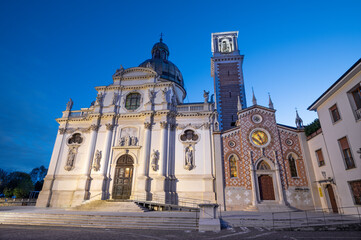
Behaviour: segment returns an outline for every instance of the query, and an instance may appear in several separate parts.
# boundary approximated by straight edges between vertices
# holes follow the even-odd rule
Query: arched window
[[[269,165],[264,161],[262,161],[258,164],[257,169],[258,170],[270,170],[271,169]]]
[[[298,177],[297,171],[295,158],[294,158],[292,154],[291,153],[288,157],[289,167],[290,167],[291,177]]]
[[[128,110],[133,110],[137,109],[140,105],[140,101],[141,95],[138,93],[131,93],[127,95],[125,104],[125,108]]]
[[[233,155],[231,155],[229,159],[230,175],[231,178],[235,178],[238,177],[237,168],[237,160],[235,156]]]

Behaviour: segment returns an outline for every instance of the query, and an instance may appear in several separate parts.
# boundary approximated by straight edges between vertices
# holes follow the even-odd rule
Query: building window
[[[358,181],[353,181],[349,182],[349,183],[354,200],[354,203],[358,205],[361,205],[361,180],[356,180]]]
[[[230,176],[231,178],[235,178],[238,177],[237,170],[237,160],[235,156],[233,155],[231,155],[229,159],[230,172]]]
[[[350,169],[355,168],[355,164],[353,159],[352,157],[351,150],[350,148],[346,137],[342,137],[344,138],[338,139],[339,143],[344,160],[346,167],[346,169]]]
[[[291,153],[288,157],[289,167],[290,167],[291,177],[298,177],[296,163],[295,159]]]
[[[140,101],[141,95],[138,93],[131,93],[127,95],[125,104],[125,108],[128,110],[133,110],[137,109],[140,105]]]
[[[357,120],[361,119],[361,86],[356,86],[348,92],[349,98],[351,105],[352,108],[355,114],[356,120]]]
[[[322,150],[320,149],[318,150],[316,150],[316,156],[318,160],[318,165],[320,166],[324,166],[325,164],[324,158],[322,152]]]
[[[340,120],[341,118],[336,104],[334,105],[329,109],[330,111],[333,123],[334,123]]]

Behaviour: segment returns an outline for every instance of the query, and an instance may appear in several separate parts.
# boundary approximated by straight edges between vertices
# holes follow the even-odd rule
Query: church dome
[[[152,56],[152,58],[145,61],[138,66],[141,67],[150,67],[154,70],[159,74],[161,78],[171,81],[175,82],[183,87],[184,83],[183,82],[183,78],[181,73],[177,66],[170,61],[168,59],[169,54],[169,50],[168,46],[164,43],[163,42],[161,37],[160,42],[159,42],[155,44],[154,45],[151,52]]]

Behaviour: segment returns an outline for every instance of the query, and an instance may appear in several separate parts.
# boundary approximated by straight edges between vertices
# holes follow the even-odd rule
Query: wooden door
[[[129,199],[131,194],[132,181],[133,171],[133,160],[131,156],[126,154],[122,156],[118,159],[115,171],[113,188],[113,192],[112,195],[113,199]]]
[[[260,195],[260,200],[275,200],[274,190],[273,185],[273,180],[271,176],[267,175],[260,175],[258,178],[259,187]]]
[[[328,194],[332,209],[334,213],[338,213],[338,208],[335,197],[334,192],[332,186],[333,185],[328,184],[326,187]]]

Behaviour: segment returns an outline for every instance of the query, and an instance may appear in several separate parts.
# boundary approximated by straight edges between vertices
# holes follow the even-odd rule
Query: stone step
[[[122,216],[100,215],[90,215],[68,214],[36,214],[16,213],[18,214],[10,213],[2,213],[0,216],[0,224],[34,225],[56,226],[85,227],[114,228],[131,228],[150,229],[148,228],[157,229],[198,229],[198,219],[188,217],[164,217],[162,216],[158,217],[136,216]]]
[[[132,201],[117,201],[99,200],[95,200],[93,201],[89,201],[85,202],[79,206],[71,208],[68,210],[79,211],[92,211],[111,212],[142,212],[149,211],[149,210],[141,206],[140,206]]]

